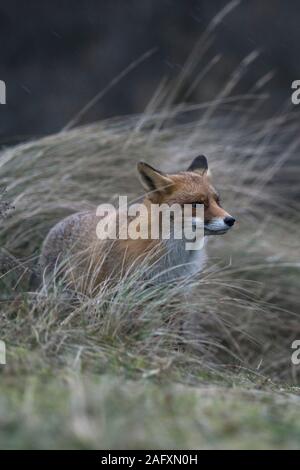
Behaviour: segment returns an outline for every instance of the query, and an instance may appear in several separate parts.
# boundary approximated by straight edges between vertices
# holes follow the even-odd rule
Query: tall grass
[[[181,381],[197,381],[212,375],[227,380],[232,374],[297,382],[297,368],[293,368],[290,361],[292,341],[300,335],[298,283],[299,263],[297,259],[298,202],[295,197],[294,178],[294,165],[298,144],[293,117],[286,113],[285,119],[276,117],[258,123],[245,108],[244,114],[230,105],[232,116],[224,115],[224,101],[214,117],[202,118],[212,105],[197,110],[195,106],[147,113],[141,116],[111,120],[65,132],[6,150],[1,155],[1,184],[7,186],[7,194],[15,208],[1,225],[1,245],[19,264],[2,274],[1,323],[1,337],[23,353],[34,350],[39,363],[42,359],[52,367],[80,360],[89,370],[102,370],[113,365],[133,374],[174,376]],[[134,267],[117,285],[104,282],[97,296],[77,295],[76,301],[61,282],[45,280],[35,290],[32,283],[32,272],[38,272],[37,260],[41,244],[51,226],[70,213],[89,208],[102,202],[114,201],[118,194],[126,194],[133,200],[142,194],[136,176],[135,165],[140,158],[169,172],[184,169],[192,158],[199,153],[207,154],[214,181],[221,193],[223,206],[238,219],[238,225],[225,237],[209,237],[209,264],[201,275],[171,285],[163,284],[146,288],[142,282],[145,266]],[[193,292],[184,295],[186,284]]]

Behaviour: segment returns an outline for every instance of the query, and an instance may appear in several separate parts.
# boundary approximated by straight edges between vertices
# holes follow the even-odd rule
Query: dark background
[[[52,0],[1,1],[0,5],[0,78],[7,83],[7,105],[0,105],[0,135],[2,143],[10,143],[58,131],[96,94],[127,66],[151,48],[156,47],[156,52],[126,77],[86,114],[82,122],[90,122],[116,115],[142,112],[163,77],[173,78],[177,76],[196,42],[215,14],[225,5],[228,1],[194,0]],[[222,54],[222,59],[194,91],[188,100],[195,102],[213,99],[242,59],[253,50],[261,50],[260,56],[251,66],[243,78],[239,91],[247,92],[256,80],[270,70],[274,70],[275,76],[267,86],[270,98],[265,106],[275,108],[291,95],[291,81],[300,78],[300,0],[252,0],[242,2],[223,20],[214,33],[215,39],[206,56],[200,60],[203,65],[216,54]]]

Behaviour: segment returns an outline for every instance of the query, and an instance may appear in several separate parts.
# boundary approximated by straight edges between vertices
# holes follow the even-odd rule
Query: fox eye
[[[217,192],[216,192],[214,197],[217,204],[220,205],[221,203],[221,198],[219,193]]]

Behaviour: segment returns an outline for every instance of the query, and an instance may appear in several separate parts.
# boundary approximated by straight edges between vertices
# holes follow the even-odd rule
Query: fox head
[[[138,162],[138,170],[141,182],[147,193],[146,197],[153,203],[170,205],[175,204],[192,204],[193,209],[198,204],[203,204],[204,208],[204,231],[205,235],[218,235],[226,233],[235,223],[235,219],[221,207],[220,200],[220,196],[217,190],[213,187],[208,169],[208,163],[206,157],[202,155],[195,158],[187,170],[174,174],[167,174],[160,171],[143,162]]]

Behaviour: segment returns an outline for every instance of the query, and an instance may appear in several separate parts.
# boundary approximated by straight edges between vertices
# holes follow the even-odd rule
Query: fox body
[[[120,277],[144,263],[149,264],[149,269],[145,271],[152,279],[169,280],[203,270],[206,258],[205,249],[195,250],[186,249],[186,239],[175,239],[171,230],[169,239],[165,240],[160,237],[154,239],[151,235],[154,223],[158,225],[157,230],[161,235],[161,220],[154,219],[151,210],[154,204],[171,206],[175,204],[182,206],[187,204],[191,205],[192,224],[195,229],[203,223],[196,216],[196,205],[200,203],[204,206],[204,236],[225,234],[236,221],[220,205],[220,196],[212,184],[205,156],[200,156],[195,158],[189,168],[185,171],[174,174],[167,174],[155,169],[146,163],[140,162],[138,168],[140,179],[147,192],[143,201],[146,212],[137,219],[122,212],[122,208],[117,212],[108,213],[106,220],[108,226],[114,227],[116,237],[98,238],[98,226],[103,217],[95,211],[76,213],[62,220],[51,229],[43,244],[40,261],[43,272],[52,272],[61,262],[68,260],[64,268],[68,273],[68,279],[82,290],[86,290],[88,285],[94,289],[103,281]],[[121,239],[120,234],[121,229],[120,220],[125,218],[127,222],[131,222],[148,227],[149,233],[146,238],[131,238]]]

